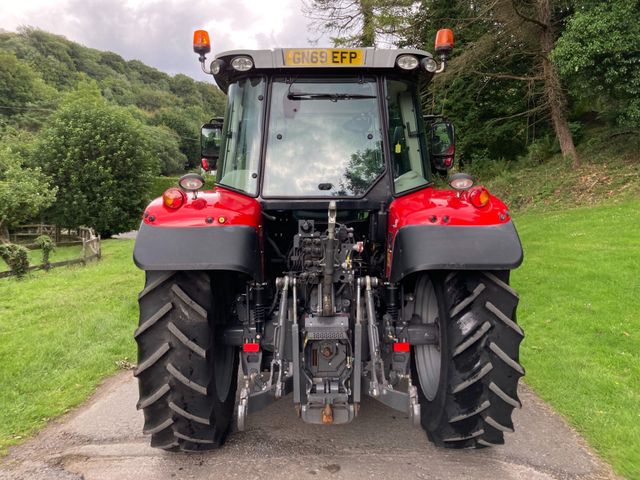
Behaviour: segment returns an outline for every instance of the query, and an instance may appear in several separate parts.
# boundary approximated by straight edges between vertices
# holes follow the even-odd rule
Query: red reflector
[[[407,342],[397,342],[393,344],[393,351],[396,352],[409,352],[410,350],[410,344]]]
[[[203,168],[205,171],[209,171],[209,164],[207,159],[206,158],[202,158],[201,161],[202,170]]]
[[[197,210],[200,210],[206,207],[208,205],[207,204],[206,200],[202,198],[195,199],[192,203],[193,208]]]
[[[244,343],[243,346],[243,352],[248,353],[255,353],[259,352],[260,348],[260,344],[258,343]]]

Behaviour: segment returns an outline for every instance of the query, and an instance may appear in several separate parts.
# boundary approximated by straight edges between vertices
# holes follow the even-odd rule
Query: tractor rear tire
[[[416,280],[415,309],[422,305],[425,312],[431,308],[430,316],[439,324],[440,340],[435,360],[432,355],[417,359],[418,349],[430,346],[415,346],[412,365],[413,379],[417,386],[421,411],[421,423],[429,439],[438,446],[448,448],[480,448],[504,443],[504,432],[513,432],[512,410],[521,406],[517,393],[518,379],[524,375],[524,370],[519,363],[519,344],[525,335],[514,319],[519,296],[508,284],[508,272],[475,272],[461,271],[447,274],[428,276],[424,274]],[[426,372],[426,367],[433,367],[437,374]]]
[[[138,365],[133,374],[138,378],[140,398],[136,408],[144,410],[144,434],[151,434],[151,446],[170,451],[199,451],[215,449],[223,444],[230,427],[233,416],[237,380],[238,360],[235,349],[216,342],[216,329],[225,323],[223,292],[214,292],[211,274],[207,272],[183,271],[147,271],[145,289],[139,294],[140,324],[134,335],[138,346]]]

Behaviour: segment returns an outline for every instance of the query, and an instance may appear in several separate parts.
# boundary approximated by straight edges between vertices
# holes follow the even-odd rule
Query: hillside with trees
[[[170,76],[136,60],[126,61],[117,54],[88,48],[59,36],[31,28],[23,28],[18,33],[0,32],[0,233],[11,224],[34,219],[41,215],[62,225],[73,226],[79,222],[96,227],[105,236],[134,228],[147,198],[153,176],[180,173],[197,165],[199,161],[199,127],[209,119],[223,113],[225,98],[212,82],[198,82],[185,75]]]

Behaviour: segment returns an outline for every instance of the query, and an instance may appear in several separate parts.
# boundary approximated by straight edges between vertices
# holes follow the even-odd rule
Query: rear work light
[[[169,188],[162,194],[163,202],[164,206],[170,209],[175,210],[181,207],[186,201],[186,194],[181,190],[177,188]]]
[[[486,188],[482,187],[475,187],[470,189],[468,193],[468,197],[471,204],[477,208],[481,208],[486,206],[490,200],[490,196],[489,192]]]
[[[232,68],[236,70],[236,71],[245,72],[253,68],[254,64],[252,59],[247,56],[239,56],[231,59],[231,64]]]
[[[205,182],[204,178],[200,175],[195,173],[189,173],[184,175],[179,179],[178,183],[181,188],[185,191],[194,192],[198,190],[203,187]]]
[[[417,68],[419,64],[418,58],[412,55],[401,55],[397,58],[396,63],[398,67],[404,70],[413,70]]]
[[[450,176],[449,180],[449,184],[451,188],[458,191],[462,191],[470,189],[474,183],[473,177],[465,173],[460,172],[454,174]]]

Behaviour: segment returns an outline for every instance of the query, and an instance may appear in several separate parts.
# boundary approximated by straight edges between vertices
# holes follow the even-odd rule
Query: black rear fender
[[[142,223],[136,239],[133,257],[136,265],[143,270],[219,270],[240,272],[258,280],[261,276],[260,252],[258,235],[255,228],[247,226],[186,227],[182,228],[164,227],[155,227]]]
[[[504,224],[487,226],[450,226],[428,225],[410,225],[401,228],[396,235],[393,245],[393,253],[389,278],[391,282],[398,282],[415,272],[433,270],[510,270],[518,267],[522,263],[523,255],[521,243],[513,223],[510,221]]]

